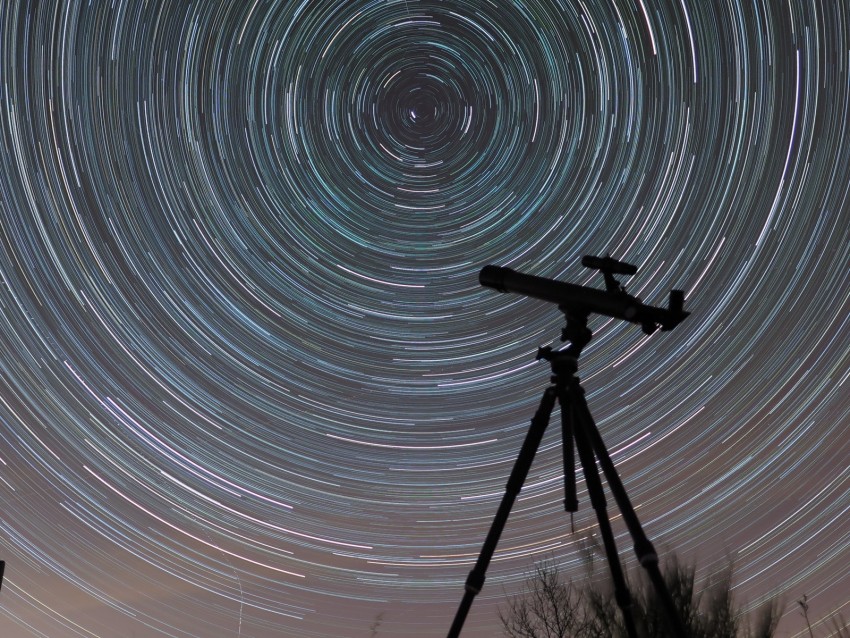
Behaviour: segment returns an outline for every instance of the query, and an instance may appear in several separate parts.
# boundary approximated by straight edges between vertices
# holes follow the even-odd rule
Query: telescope
[[[508,268],[489,265],[480,270],[479,280],[482,285],[499,291],[521,294],[557,304],[566,317],[566,327],[562,331],[562,341],[569,341],[569,347],[557,350],[547,347],[538,349],[537,359],[548,360],[552,369],[551,384],[544,392],[509,477],[502,499],[478,557],[465,582],[464,594],[446,638],[458,638],[475,597],[482,589],[488,568],[512,507],[523,485],[556,403],[560,404],[564,470],[564,507],[571,517],[578,509],[575,456],[576,450],[584,475],[590,502],[596,513],[614,588],[614,597],[621,610],[628,638],[638,638],[637,627],[631,610],[632,600],[619,560],[599,470],[600,466],[633,541],[638,562],[646,571],[667,614],[673,636],[684,638],[688,635],[678,609],[659,568],[658,555],[643,529],[587,405],[584,391],[576,375],[579,356],[594,335],[587,325],[589,314],[596,313],[636,323],[649,335],[659,328],[670,331],[690,314],[684,311],[684,291],[672,289],[667,309],[646,305],[638,298],[628,294],[614,275],[635,275],[638,267],[607,257],[585,256],[581,263],[586,267],[598,270],[604,275],[606,289],[602,290],[520,273]]]
[[[480,271],[479,278],[481,285],[502,292],[520,294],[557,304],[564,313],[585,317],[594,312],[640,325],[646,334],[651,334],[660,327],[662,331],[672,330],[691,313],[684,311],[684,290],[670,290],[667,309],[644,304],[640,299],[627,293],[622,285],[614,278],[613,274],[634,275],[638,267],[609,257],[585,256],[582,260],[583,266],[602,271],[607,288],[603,290],[521,273],[506,267],[487,265]]]

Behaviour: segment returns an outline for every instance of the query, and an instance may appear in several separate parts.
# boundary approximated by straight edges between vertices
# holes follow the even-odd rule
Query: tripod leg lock
[[[618,607],[622,610],[629,610],[633,607],[633,603],[632,598],[628,589],[618,589],[615,593],[615,597]]]
[[[634,548],[635,552],[642,567],[644,568],[657,566],[659,562],[658,556],[651,542],[647,539],[643,539],[643,542],[636,542]]]
[[[485,579],[485,575],[484,573],[474,569],[469,574],[465,583],[465,591],[473,595],[477,595],[483,587]]]

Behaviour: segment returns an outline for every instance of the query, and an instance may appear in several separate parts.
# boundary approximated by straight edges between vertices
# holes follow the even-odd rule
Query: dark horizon
[[[554,304],[481,286],[478,273],[488,264],[571,284],[604,288],[601,275],[581,266],[582,255],[608,255],[639,267],[621,283],[647,306],[667,307],[669,290],[685,290],[687,321],[647,336],[639,325],[594,314],[578,372],[596,422],[646,532],[662,555],[696,561],[701,577],[734,559],[737,600],[753,607],[777,595],[787,604],[778,637],[809,635],[795,601],[807,594],[816,637],[827,635],[829,614],[850,615],[849,319],[850,315],[850,13],[838,3],[595,2],[447,0],[148,3],[8,2],[0,4],[0,553],[6,565],[0,596],[0,635],[7,636],[162,636],[445,637],[550,370],[534,358],[538,345],[558,345],[564,318]],[[563,470],[556,410],[465,626],[463,638],[499,635],[498,605],[519,591],[535,561],[554,558],[568,575],[582,573],[581,542],[597,526],[581,479],[575,535],[563,510]],[[610,512],[621,559],[630,571],[635,563],[630,539],[612,502]]]

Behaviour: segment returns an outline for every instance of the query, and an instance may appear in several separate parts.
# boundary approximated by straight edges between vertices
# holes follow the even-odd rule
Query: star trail
[[[793,602],[806,593],[816,632],[826,636],[830,613],[850,614],[850,268],[850,13],[843,2],[646,0],[394,0],[205,2],[8,0],[0,4],[0,556],[7,564],[0,602],[2,636],[301,636],[306,637],[445,636],[550,370],[533,358],[538,345],[557,345],[564,317],[547,303],[481,288],[477,272],[488,263],[601,289],[601,276],[579,265],[583,254],[608,254],[641,267],[624,285],[647,304],[664,305],[670,288],[685,289],[689,319],[671,332],[646,336],[635,325],[596,316],[579,371],[590,406],[646,532],[660,550],[697,562],[703,575],[734,559],[736,596],[753,607],[777,595],[787,604],[779,635],[802,636],[805,626]],[[555,558],[567,573],[584,573],[580,547],[597,526],[581,480],[575,534],[564,511],[559,427],[549,428],[462,634],[471,638],[499,635],[498,605],[519,590],[534,561]],[[613,516],[622,561],[633,567],[628,532]]]

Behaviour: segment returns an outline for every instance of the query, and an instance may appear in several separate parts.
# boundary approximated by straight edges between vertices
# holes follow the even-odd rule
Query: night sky
[[[539,345],[558,345],[563,318],[556,305],[480,287],[477,274],[487,263],[601,289],[602,277],[580,265],[582,254],[608,254],[641,267],[624,285],[647,304],[664,305],[670,288],[684,288],[691,317],[673,331],[646,336],[633,324],[598,316],[579,368],[588,403],[646,531],[662,554],[697,562],[701,576],[734,561],[737,600],[755,607],[772,595],[787,603],[780,636],[800,635],[805,626],[794,601],[807,594],[813,623],[850,608],[850,40],[848,4],[833,0],[435,0],[67,1],[4,0],[0,5],[0,551],[8,566],[0,598],[1,636],[442,637],[448,629],[550,371],[533,357]],[[561,443],[556,411],[465,627],[464,638],[499,636],[498,606],[517,591],[537,560],[555,560],[566,575],[582,577],[581,543],[597,529],[582,480],[574,534],[564,513]],[[610,504],[622,561],[634,569],[630,537]]]

